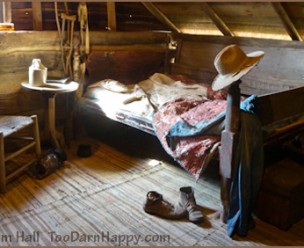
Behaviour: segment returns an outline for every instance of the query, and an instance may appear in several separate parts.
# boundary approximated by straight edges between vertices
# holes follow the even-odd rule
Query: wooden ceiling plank
[[[9,1],[5,1],[1,3],[2,5],[2,22],[7,23],[11,23],[12,21],[12,17],[11,2]]]
[[[175,24],[170,21],[153,3],[149,2],[142,2],[142,3],[151,14],[168,27],[173,31],[177,33],[182,33],[180,29],[179,28],[175,26]]]
[[[280,2],[273,2],[272,5],[274,9],[282,21],[284,25],[286,30],[292,39],[293,40],[303,41],[302,37],[301,36],[298,32],[296,28],[290,18],[288,14]]]
[[[215,12],[210,6],[208,3],[204,2],[201,3],[205,12],[210,18],[217,27],[222,33],[223,35],[228,36],[234,36],[233,32],[231,31],[225,23]]]
[[[116,15],[115,2],[107,2],[107,9],[108,25],[108,30],[112,31],[116,31],[117,29],[116,19]]]
[[[41,1],[32,1],[32,8],[33,24],[33,30],[37,30],[41,31],[42,29],[42,14]]]

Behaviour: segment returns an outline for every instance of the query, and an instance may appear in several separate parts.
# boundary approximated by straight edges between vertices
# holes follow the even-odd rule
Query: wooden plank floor
[[[59,170],[42,180],[35,179],[28,175],[24,175],[9,184],[7,193],[0,197],[0,245],[4,246],[9,245],[51,245],[84,246],[88,245],[103,246],[121,245],[184,246],[269,246],[277,245],[298,246],[304,246],[304,220],[296,224],[289,231],[283,231],[257,219],[255,229],[251,231],[247,237],[243,238],[236,236],[231,238],[226,235],[226,225],[222,223],[218,217],[218,212],[221,208],[220,201],[219,179],[216,165],[210,166],[201,180],[195,182],[193,178],[168,158],[154,139],[143,141],[122,136],[119,142],[111,141],[107,142],[89,138],[83,139],[68,149],[68,160]],[[195,187],[195,197],[205,216],[204,223],[197,225],[191,223],[186,219],[175,221],[163,219],[145,213],[142,208],[147,192],[153,190],[160,192],[168,201],[175,202],[178,197],[178,191],[180,187],[189,185]],[[77,157],[77,148],[79,143],[91,144],[92,148],[92,156],[85,158]],[[129,150],[117,146],[118,143],[129,143]]]

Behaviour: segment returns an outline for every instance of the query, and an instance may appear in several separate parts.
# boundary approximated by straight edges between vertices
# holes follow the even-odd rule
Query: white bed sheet
[[[80,101],[81,111],[94,110],[111,119],[119,121],[134,127],[154,134],[152,121],[153,119],[153,115],[158,108],[167,102],[175,99],[182,98],[190,99],[194,100],[199,99],[206,98],[207,94],[207,88],[203,86],[196,84],[189,85],[172,79],[165,74],[155,73],[146,80],[142,81],[137,84],[125,85],[117,81],[110,79],[106,79],[95,83],[89,86]]]

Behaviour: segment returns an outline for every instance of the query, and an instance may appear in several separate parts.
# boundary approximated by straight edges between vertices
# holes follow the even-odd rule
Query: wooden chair
[[[40,139],[37,115],[29,116],[15,116],[7,115],[1,116],[0,114],[0,192],[3,193],[6,191],[6,184],[10,181],[18,175],[19,175],[39,160],[41,154]],[[24,156],[22,161],[22,155],[26,154],[30,155],[24,159]]]

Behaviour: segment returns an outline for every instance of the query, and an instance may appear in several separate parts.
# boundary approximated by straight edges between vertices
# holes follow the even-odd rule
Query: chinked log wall
[[[37,113],[42,129],[44,125],[45,113],[47,103],[40,93],[26,90],[21,87],[21,82],[28,82],[28,69],[33,58],[40,58],[42,62],[48,69],[48,79],[64,77],[63,66],[62,68],[60,41],[57,31],[35,31],[31,32],[14,32],[0,33],[0,115],[15,114],[23,114],[28,115]],[[129,51],[141,49],[145,51],[153,51],[165,53],[167,49],[168,35],[165,33],[141,32],[90,32],[90,43],[91,51],[104,52],[104,54],[115,51]],[[58,123],[63,123],[65,108],[65,103],[63,95],[58,95],[56,102],[56,115]],[[124,63],[128,65],[128,57]]]

